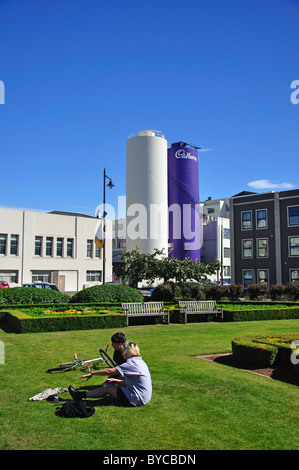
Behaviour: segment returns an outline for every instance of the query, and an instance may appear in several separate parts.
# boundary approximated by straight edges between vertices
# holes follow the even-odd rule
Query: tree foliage
[[[153,254],[142,254],[137,248],[129,252],[122,253],[120,256],[124,261],[121,277],[129,281],[130,285],[137,286],[138,282],[145,280],[152,282],[156,279],[162,279],[166,282],[171,279],[179,282],[189,280],[200,282],[207,280],[208,276],[216,273],[220,268],[219,262],[215,261],[208,264],[204,264],[197,261],[193,261],[188,257],[181,261],[175,258],[165,256],[164,251],[156,249]]]

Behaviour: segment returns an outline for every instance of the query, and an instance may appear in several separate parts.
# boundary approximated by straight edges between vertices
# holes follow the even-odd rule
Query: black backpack
[[[65,417],[76,417],[83,418],[92,416],[96,410],[92,407],[87,407],[87,405],[85,401],[81,401],[69,400],[70,401],[66,401],[58,411],[58,415]]]

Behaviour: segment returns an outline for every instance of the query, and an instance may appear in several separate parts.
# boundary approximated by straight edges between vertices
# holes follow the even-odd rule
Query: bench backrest
[[[161,311],[163,311],[164,306],[164,302],[143,302],[139,303],[122,303],[122,309],[128,315],[145,314],[143,315],[150,314],[161,313]]]
[[[196,311],[200,312],[201,311],[212,311],[216,310],[216,301],[212,300],[208,301],[179,301],[179,306],[180,308],[184,308],[185,311],[192,311],[192,312]]]

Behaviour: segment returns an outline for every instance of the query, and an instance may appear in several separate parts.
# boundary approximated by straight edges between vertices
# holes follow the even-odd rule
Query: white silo
[[[139,132],[136,136],[129,137],[126,144],[126,224],[127,228],[126,239],[126,250],[130,251],[138,247],[141,253],[153,253],[156,248],[160,250],[164,248],[164,253],[167,257],[168,251],[168,212],[167,157],[167,143],[163,132],[148,130]]]

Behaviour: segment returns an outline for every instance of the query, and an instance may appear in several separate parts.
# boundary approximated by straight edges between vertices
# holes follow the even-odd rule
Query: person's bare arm
[[[119,373],[116,368],[106,368],[108,369],[104,369],[96,371],[91,372],[88,374],[79,377],[81,378],[85,378],[88,380],[94,375],[106,375],[110,376],[111,375],[118,374],[119,376]]]

